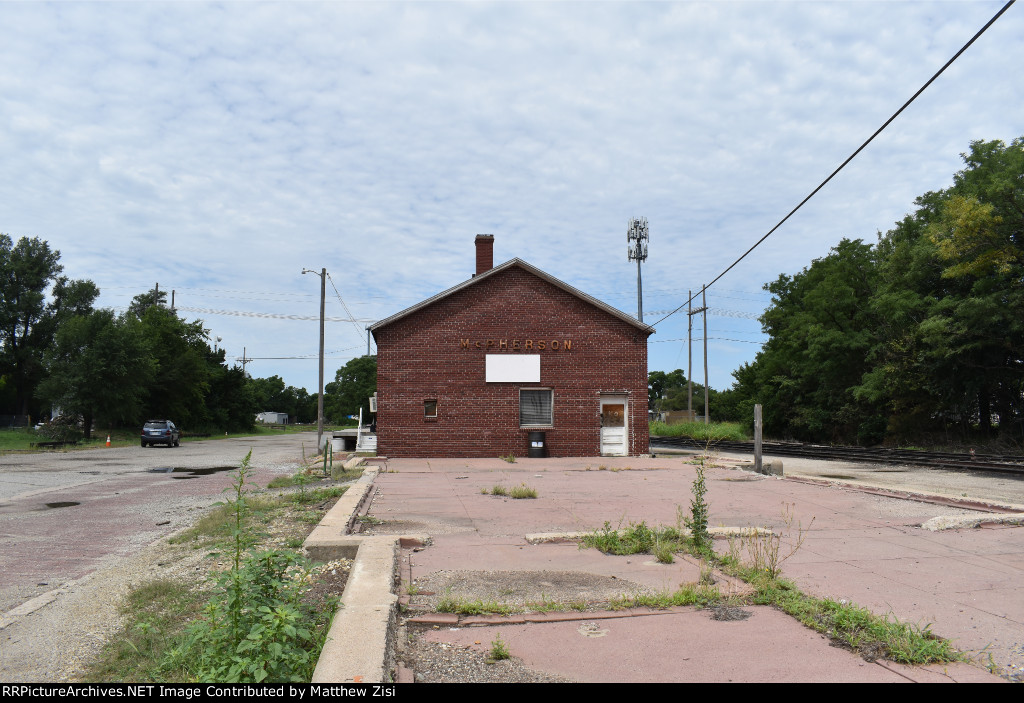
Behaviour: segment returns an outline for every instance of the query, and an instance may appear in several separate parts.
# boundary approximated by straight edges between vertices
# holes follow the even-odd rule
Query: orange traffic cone
[[[111,445],[111,440],[109,435],[108,434],[106,441],[106,447],[110,447]]]

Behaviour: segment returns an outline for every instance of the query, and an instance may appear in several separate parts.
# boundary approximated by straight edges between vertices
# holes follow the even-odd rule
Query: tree
[[[39,386],[38,395],[68,413],[82,415],[85,438],[90,438],[94,419],[106,424],[137,423],[141,417],[148,388],[153,379],[155,364],[149,352],[140,320],[130,315],[116,316],[110,309],[100,309],[85,315],[75,316],[63,322],[56,334],[54,346],[46,355],[48,374]]]
[[[212,371],[208,358],[211,351],[206,341],[207,333],[200,321],[188,322],[178,316],[170,309],[154,305],[144,311],[140,320],[151,353],[156,365],[156,372],[145,403],[146,413],[149,418],[170,418],[181,426],[194,430],[210,426],[212,418],[206,405]]]
[[[166,307],[167,297],[166,291],[160,291],[155,288],[144,293],[134,296],[128,308],[128,312],[141,319],[149,308],[155,306]]]
[[[88,312],[99,292],[91,281],[71,281],[61,276],[60,253],[38,238],[21,238],[15,245],[8,235],[0,233],[0,372],[9,378],[14,387],[15,405],[13,409],[16,414],[29,414],[34,391],[44,374],[43,352],[51,347],[57,328],[63,320],[73,315]],[[48,303],[46,293],[49,288],[52,294]]]
[[[730,401],[740,412],[755,401],[764,404],[766,433],[819,440],[873,442],[881,440],[946,441],[952,432],[963,438],[1009,433],[1016,439],[1024,434],[1024,137],[1007,145],[1000,141],[974,141],[949,189],[924,194],[915,200],[916,209],[883,235],[874,247],[848,240],[795,276],[783,276],[766,287],[774,297],[761,322],[770,338],[753,363],[738,369]]]
[[[335,381],[325,385],[324,414],[331,422],[340,423],[350,415],[358,415],[361,407],[365,422],[369,417],[369,397],[376,393],[377,377],[377,361],[375,356],[362,356],[351,360],[343,367],[336,372]]]
[[[247,378],[241,368],[237,364],[229,368],[224,363],[224,350],[210,351],[208,355],[208,364],[210,368],[209,388],[206,400],[210,423],[213,427],[233,432],[249,431],[253,429],[255,416],[260,407]]]
[[[248,382],[259,410],[287,413],[291,422],[308,423],[316,422],[317,402],[317,397],[309,394],[305,389],[285,385],[284,380],[275,375],[268,378],[253,378]]]

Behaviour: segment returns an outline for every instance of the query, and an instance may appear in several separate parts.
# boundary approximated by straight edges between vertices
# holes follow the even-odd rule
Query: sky
[[[120,310],[157,283],[187,319],[200,319],[232,364],[247,356],[247,372],[317,392],[320,278],[302,269],[327,270],[325,383],[351,358],[366,353],[366,326],[467,279],[475,269],[474,235],[495,235],[495,264],[517,257],[635,316],[637,265],[627,259],[626,231],[631,217],[649,220],[649,257],[642,267],[644,322],[657,324],[649,345],[649,370],[688,369],[686,311],[657,322],[725,269],[787,214],[949,60],[1005,3],[971,2],[281,2],[0,3],[0,233],[43,239],[60,252],[65,276],[92,279],[102,291],[96,305]],[[807,267],[845,238],[873,241],[911,210],[918,195],[949,186],[972,140],[1011,140],[1024,134],[1024,4],[1012,7],[893,123],[799,212],[707,291],[709,382],[717,390],[731,387],[733,370],[753,360],[765,338],[756,319],[770,302],[764,284]],[[701,341],[694,341],[693,377],[703,378]],[[694,340],[703,338],[702,320],[694,316]]]

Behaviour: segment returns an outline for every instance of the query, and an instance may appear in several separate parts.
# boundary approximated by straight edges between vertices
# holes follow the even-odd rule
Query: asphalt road
[[[178,447],[133,447],[32,454],[14,454],[0,457],[0,614],[34,597],[60,587],[189,524],[199,511],[224,498],[224,491],[231,488],[231,470],[237,468],[251,448],[252,481],[264,487],[274,476],[294,472],[305,453],[315,453],[316,433],[187,442]]]

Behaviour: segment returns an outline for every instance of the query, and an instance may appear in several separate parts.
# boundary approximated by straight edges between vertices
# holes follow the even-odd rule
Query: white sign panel
[[[486,359],[486,382],[491,383],[505,382],[540,383],[540,355],[508,354],[487,354]]]

